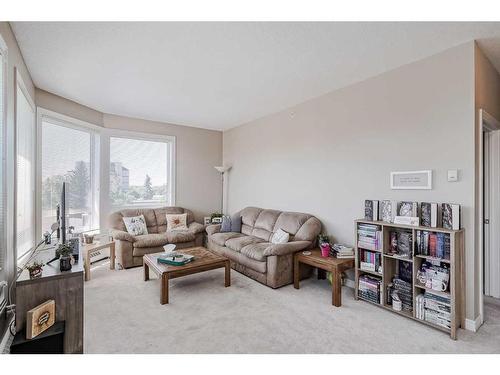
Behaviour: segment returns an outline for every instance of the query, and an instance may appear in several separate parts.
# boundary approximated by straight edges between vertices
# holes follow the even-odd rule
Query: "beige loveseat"
[[[196,246],[202,246],[205,226],[194,221],[194,215],[190,210],[179,207],[162,207],[164,208],[146,209],[125,209],[111,214],[109,218],[109,226],[115,242],[117,262],[124,268],[128,268],[143,265],[142,259],[144,254],[154,253],[164,251],[163,246],[170,243],[175,244],[178,249]],[[134,236],[128,233],[123,221],[123,217],[139,216],[144,215],[148,231],[148,235],[142,235]],[[187,212],[187,217],[188,231],[171,231],[167,232],[166,214],[182,214]]]
[[[321,222],[315,217],[304,213],[286,212],[252,207],[248,207],[235,214],[242,217],[241,233],[233,232],[220,233],[220,225],[211,225],[206,228],[208,236],[208,249],[225,256],[230,259],[232,268],[272,288],[277,288],[292,283],[293,279],[293,253],[310,248],[314,246],[318,235],[321,231]],[[280,244],[270,244],[271,237],[279,228],[290,234],[290,239],[288,243]]]

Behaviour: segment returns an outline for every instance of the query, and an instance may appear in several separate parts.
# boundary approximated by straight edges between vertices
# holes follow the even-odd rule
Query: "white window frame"
[[[100,186],[102,182],[99,177],[100,165],[100,148],[102,127],[65,115],[41,107],[37,107],[37,149],[36,153],[37,157],[36,170],[36,232],[38,237],[42,237],[42,138],[43,128],[42,123],[46,121],[52,124],[75,130],[82,131],[90,135],[90,174],[91,196],[92,211],[91,220],[91,229],[97,228],[100,222],[99,202],[100,200]]]
[[[103,157],[101,167],[101,193],[102,191],[101,208],[102,215],[101,224],[102,228],[106,227],[106,223],[102,219],[115,210],[130,208],[126,205],[122,206],[112,206],[109,199],[109,178],[111,158],[110,151],[110,138],[118,138],[156,142],[162,142],[167,144],[167,151],[169,159],[167,161],[167,195],[170,199],[170,205],[175,206],[176,202],[176,136],[160,135],[151,133],[135,132],[131,131],[107,128],[103,132],[101,147],[101,154]],[[133,208],[144,208],[157,207],[157,204],[145,204],[141,205],[134,205]]]
[[[36,105],[27,88],[22,77],[17,68],[15,70],[15,111],[14,109],[16,123],[15,130],[15,160],[14,164],[15,168],[14,187],[14,231],[15,235],[14,240],[14,248],[16,252],[16,257],[18,264],[22,263],[23,258],[29,251],[29,250],[21,254],[17,254],[18,245],[17,242],[17,180],[18,177],[17,172],[17,137],[18,133],[17,114],[18,88],[21,91],[31,108],[33,113],[33,123],[32,136],[34,141],[33,146],[33,163],[32,178],[33,184],[32,197],[32,201],[36,202],[37,193],[36,178],[36,120]],[[35,228],[33,232],[33,241],[32,246],[34,246],[38,237],[36,230],[36,208],[32,213],[31,223]]]
[[[1,186],[0,193],[1,207],[4,209],[0,213],[2,217],[0,229],[0,281],[3,281],[7,276],[7,236],[7,177],[6,179],[7,173],[7,88],[8,72],[7,68],[8,62],[8,48],[2,36],[0,34],[0,58],[2,62],[2,70],[0,74],[2,74],[2,84],[0,87],[3,111],[1,115],[2,124],[2,128],[0,128],[2,143],[0,149],[0,163],[1,177],[0,182]],[[0,304],[6,296],[5,290],[0,285]]]

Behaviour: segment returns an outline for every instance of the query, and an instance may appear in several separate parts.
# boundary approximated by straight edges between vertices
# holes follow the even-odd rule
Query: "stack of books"
[[[371,224],[358,224],[358,247],[369,250],[380,250],[382,242],[381,239],[381,235],[382,233],[379,226]]]
[[[432,292],[425,291],[424,295],[424,319],[429,322],[445,328],[451,329],[451,310],[450,297],[433,294]]]
[[[409,311],[413,311],[413,299],[412,284],[408,282],[403,280],[397,276],[395,276],[392,283],[393,287],[393,291],[397,294],[402,303],[403,310]]]
[[[369,251],[361,249],[359,253],[360,269],[362,270],[375,272],[382,273],[382,254]]]
[[[330,252],[330,256],[335,257],[341,259],[350,259],[354,258],[354,250],[352,247],[348,247],[340,244],[333,244],[335,245],[331,246]]]
[[[359,297],[374,303],[379,304],[381,303],[381,279],[367,275],[363,275],[359,277],[358,292]]]
[[[450,259],[450,235],[445,233],[438,233],[426,231],[420,231],[420,230],[416,232],[416,246],[418,254],[428,256],[445,259]]]

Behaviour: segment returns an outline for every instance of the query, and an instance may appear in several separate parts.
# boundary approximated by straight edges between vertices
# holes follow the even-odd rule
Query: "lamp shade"
[[[215,166],[214,168],[220,173],[224,173],[231,169],[231,166]]]

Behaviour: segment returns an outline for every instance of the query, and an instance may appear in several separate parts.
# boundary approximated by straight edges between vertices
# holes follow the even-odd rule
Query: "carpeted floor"
[[[159,302],[159,279],[143,282],[142,268],[111,272],[105,262],[92,269],[92,279],[85,283],[85,353],[500,353],[500,304],[490,301],[485,305],[486,321],[477,333],[460,330],[457,341],[453,341],[444,333],[353,298],[353,289],[343,287],[343,306],[337,309],[331,305],[330,285],[324,280],[311,279],[302,281],[300,290],[295,290],[291,284],[275,291],[232,270],[232,287],[224,288],[224,273],[222,269],[172,280],[170,287],[170,304],[161,306]]]

